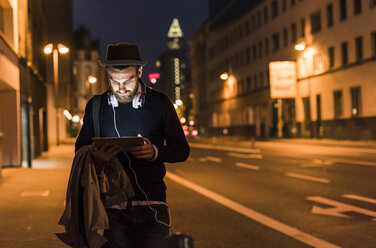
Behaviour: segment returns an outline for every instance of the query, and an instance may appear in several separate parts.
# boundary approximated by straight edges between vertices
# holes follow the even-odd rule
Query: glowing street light
[[[97,82],[97,78],[93,76],[89,76],[88,78],[88,82],[91,84],[93,84]]]
[[[220,79],[225,80],[227,80],[229,75],[228,74],[226,71],[224,74],[223,72],[220,76]]]
[[[301,42],[297,44],[296,44],[294,48],[296,49],[294,50],[301,51],[305,50],[306,46],[305,42]]]
[[[178,101],[177,99],[175,103],[177,104],[175,105],[181,106],[183,104],[182,100],[178,99]]]
[[[60,43],[59,42],[58,47],[59,53],[64,54],[68,53],[69,52],[69,48],[64,45]]]

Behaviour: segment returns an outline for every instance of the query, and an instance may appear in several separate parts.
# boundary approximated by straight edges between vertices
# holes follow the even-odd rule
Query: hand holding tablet
[[[105,144],[107,144],[113,146],[117,145],[117,146],[121,147],[124,152],[129,152],[135,147],[144,145],[144,139],[141,137],[133,136],[130,136],[126,137],[98,137],[92,138],[95,148],[99,148]]]

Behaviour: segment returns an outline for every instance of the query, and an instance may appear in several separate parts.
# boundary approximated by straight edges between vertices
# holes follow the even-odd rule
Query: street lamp
[[[57,45],[52,44],[54,43],[50,43],[45,46],[43,50],[45,54],[50,54],[52,53],[53,58],[53,62],[54,92],[55,103],[56,111],[56,133],[57,145],[60,145],[59,130],[59,120],[60,122],[58,107],[59,109],[58,102],[58,84],[59,86],[58,77],[58,68],[59,70],[58,61],[58,54],[65,54],[69,52],[69,48],[59,42]]]
[[[227,72],[225,72],[220,75],[220,79],[225,80],[227,80],[229,75]]]

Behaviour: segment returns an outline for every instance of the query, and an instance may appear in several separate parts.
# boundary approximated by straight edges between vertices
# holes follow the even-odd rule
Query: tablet
[[[98,137],[92,138],[95,147],[98,148],[105,144],[113,145],[117,145],[121,147],[122,147],[124,152],[130,152],[133,147],[138,146],[144,145],[144,141],[142,137],[133,136],[130,136],[126,137]]]

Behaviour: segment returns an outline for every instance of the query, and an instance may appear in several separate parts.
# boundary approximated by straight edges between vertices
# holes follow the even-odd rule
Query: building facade
[[[214,9],[208,21],[191,41],[193,75],[199,75],[200,60],[196,57],[203,53],[194,51],[203,35],[205,42],[199,49],[205,50],[205,57],[206,83],[194,80],[195,96],[202,95],[195,102],[208,117],[207,123],[202,122],[207,135],[216,135],[223,134],[265,137],[276,137],[279,133],[284,137],[320,137],[342,139],[376,139],[376,102],[372,95],[376,95],[376,73],[374,69],[376,64],[376,14],[376,0],[332,0],[318,1],[296,0],[274,0],[252,1],[230,1],[225,5],[211,7],[209,1],[209,9]],[[296,76],[294,96],[282,97],[278,100],[270,97],[270,62],[287,61],[295,63]],[[225,80],[219,77],[223,74],[227,76]],[[278,86],[280,82],[273,80]]]

